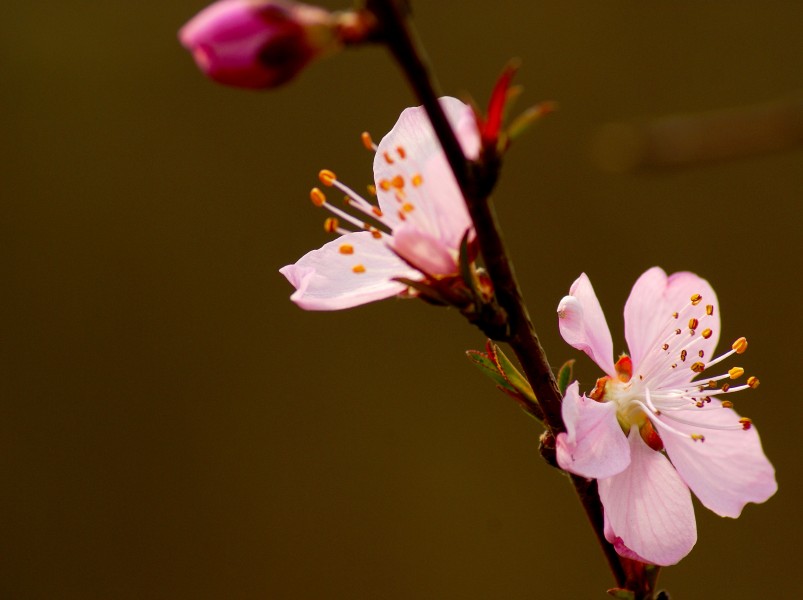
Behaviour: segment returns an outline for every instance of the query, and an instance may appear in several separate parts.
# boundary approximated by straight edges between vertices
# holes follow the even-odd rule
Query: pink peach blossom
[[[657,266],[644,273],[635,284],[624,309],[625,334],[630,352],[614,362],[611,336],[603,312],[586,274],[577,279],[558,307],[559,327],[565,341],[589,355],[606,372],[589,396],[580,395],[577,382],[568,387],[561,408],[567,431],[557,436],[557,461],[562,468],[580,476],[597,479],[605,518],[605,536],[623,556],[660,565],[674,564],[690,552],[698,537],[689,489],[694,492],[702,504],[720,516],[738,517],[747,502],[762,503],[777,491],[773,467],[763,453],[759,437],[750,420],[739,416],[728,399],[731,393],[758,387],[758,379],[749,376],[742,385],[734,382],[745,374],[738,366],[722,374],[710,374],[710,369],[725,359],[745,352],[748,342],[740,337],[727,352],[717,357],[713,354],[720,334],[719,304],[710,284],[693,273],[681,272],[669,276]]]
[[[306,310],[333,310],[347,308],[405,293],[410,288],[395,278],[415,280],[457,275],[459,248],[463,237],[471,228],[471,222],[461,193],[423,108],[404,109],[393,129],[376,145],[373,165],[377,202],[373,204],[342,183],[329,171],[322,171],[320,180],[346,194],[351,213],[329,204],[320,189],[313,189],[312,196],[314,203],[329,209],[336,217],[327,221],[329,230],[341,234],[338,238],[306,254],[294,264],[279,270],[296,289],[290,299]],[[444,97],[440,101],[468,158],[477,158],[480,142],[472,109],[455,98]]]

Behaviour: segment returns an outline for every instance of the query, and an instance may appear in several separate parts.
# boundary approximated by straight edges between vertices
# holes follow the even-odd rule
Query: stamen
[[[753,389],[757,388],[760,384],[760,382],[758,378],[754,376],[749,376],[746,382],[749,387]]]
[[[322,207],[326,202],[325,196],[322,191],[318,188],[313,188],[310,192],[310,198],[313,204],[318,207]]]
[[[405,159],[406,157],[406,151],[403,146],[398,146],[396,149],[397,153],[401,159]]]
[[[362,142],[366,149],[376,152],[377,147],[374,143],[369,132],[365,131],[361,135]]]
[[[704,371],[706,367],[704,363],[697,361],[691,365],[690,369],[696,373],[700,373]]]
[[[319,172],[319,180],[325,185],[331,187],[337,179],[335,173],[328,169],[324,169]]]
[[[412,176],[411,181],[412,185],[415,187],[419,187],[423,182],[423,178],[419,173],[418,175],[417,173]]]
[[[706,315],[711,316],[713,315],[714,311],[714,306],[709,304],[710,305],[706,305]]]
[[[681,351],[680,356],[680,360],[684,363],[687,357],[687,349],[686,351],[685,349]]]
[[[348,244],[341,244],[339,247],[339,252],[342,254],[346,255],[350,255],[354,253],[354,248],[352,245]]]
[[[739,423],[741,423],[742,427],[745,430],[749,430],[752,426],[752,420],[746,417],[744,417],[739,419]]]
[[[745,352],[748,346],[748,343],[745,337],[741,337],[732,344],[732,348],[737,354],[741,354]]]
[[[387,164],[390,165],[394,164],[394,160],[393,159],[387,151],[383,153],[383,157]]]
[[[327,233],[336,233],[339,229],[339,223],[338,219],[333,217],[328,217],[324,222],[324,228]]]
[[[693,306],[697,306],[702,300],[702,296],[696,293],[691,296],[690,300]]]
[[[359,274],[364,273],[366,270],[365,266],[361,264],[356,264],[352,269],[353,273]]]
[[[740,367],[732,367],[728,372],[729,377],[732,379],[737,379],[743,375],[744,373],[744,369]]]
[[[693,441],[700,441],[704,443],[705,439],[704,435],[695,433],[690,434],[690,436]]]
[[[712,335],[713,331],[709,328],[706,328],[701,332],[701,336],[705,339],[709,339]]]
[[[722,401],[721,402],[721,407],[723,408],[732,409],[734,405],[733,406],[733,402],[725,400],[724,400]]]
[[[694,331],[698,327],[699,323],[698,319],[692,317],[689,321],[688,326],[690,330]]]

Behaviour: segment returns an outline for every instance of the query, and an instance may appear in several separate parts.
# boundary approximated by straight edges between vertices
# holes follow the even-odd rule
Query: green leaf
[[[526,398],[532,402],[536,402],[536,397],[532,388],[527,380],[516,368],[513,364],[506,356],[498,346],[494,345],[494,349],[497,363],[499,370],[513,388],[522,394]]]
[[[469,360],[473,363],[499,387],[503,388],[508,391],[512,392],[516,391],[506,379],[503,374],[500,373],[496,364],[492,358],[480,351],[474,350],[469,350],[465,352]]]
[[[546,115],[556,110],[557,106],[555,102],[545,101],[527,109],[513,120],[507,129],[507,135],[510,140],[516,139],[537,122]]]
[[[574,359],[570,359],[563,364],[560,369],[558,374],[557,381],[558,386],[561,396],[565,395],[566,390],[572,378],[573,371]]]

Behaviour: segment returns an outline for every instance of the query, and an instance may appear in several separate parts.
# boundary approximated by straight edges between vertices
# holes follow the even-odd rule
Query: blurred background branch
[[[639,120],[608,123],[599,128],[592,140],[592,156],[596,165],[605,171],[626,172],[655,168],[684,168],[710,163],[795,149],[803,144],[803,92],[780,99],[750,106],[725,108],[701,113],[672,115],[651,120]]]

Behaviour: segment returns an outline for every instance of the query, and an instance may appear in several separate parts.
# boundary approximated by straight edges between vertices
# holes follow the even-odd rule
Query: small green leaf
[[[532,402],[536,402],[536,397],[530,384],[527,380],[516,368],[513,364],[506,356],[498,346],[494,346],[495,355],[500,372],[504,375],[510,386],[522,394],[526,398]]]
[[[507,129],[508,139],[513,140],[517,138],[534,124],[546,115],[557,110],[557,103],[546,101],[529,108],[515,118],[510,124]]]
[[[506,379],[503,374],[500,373],[496,364],[488,355],[476,350],[468,350],[466,353],[467,357],[487,376],[499,387],[504,389],[509,392],[517,392]]]
[[[566,390],[572,378],[573,371],[574,359],[570,359],[563,364],[560,369],[558,374],[557,381],[558,386],[561,396],[565,395]]]

